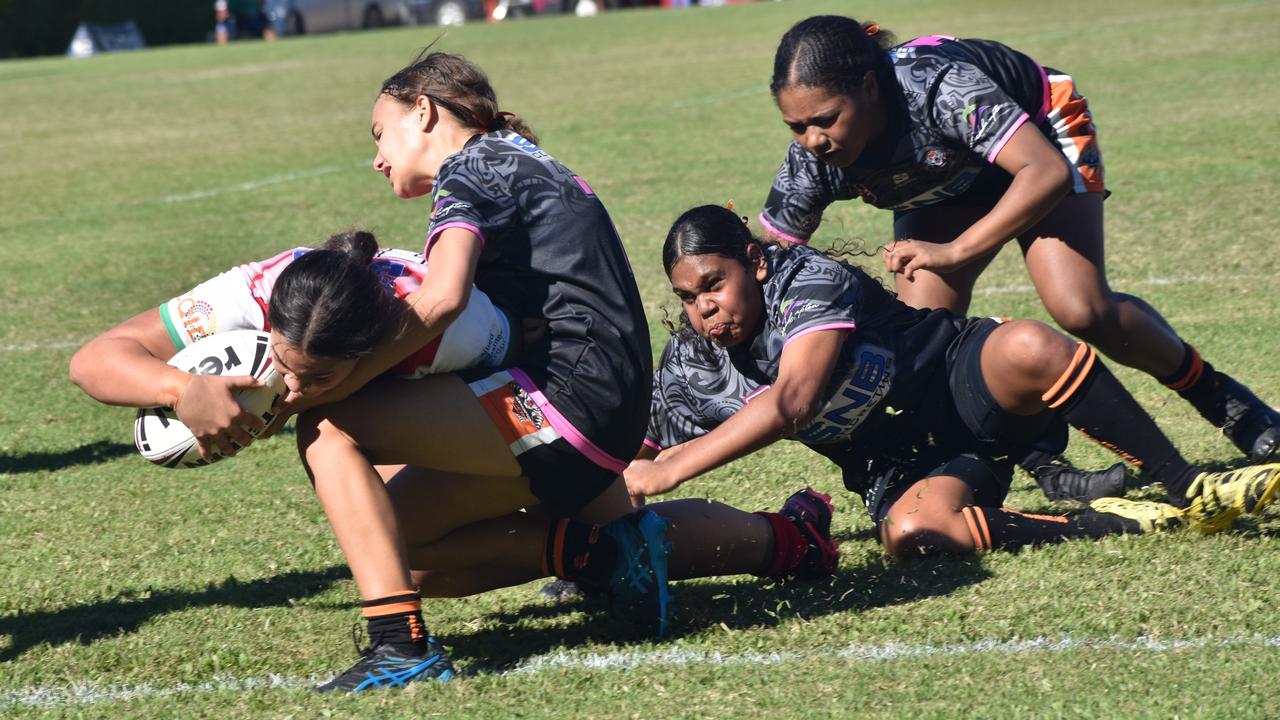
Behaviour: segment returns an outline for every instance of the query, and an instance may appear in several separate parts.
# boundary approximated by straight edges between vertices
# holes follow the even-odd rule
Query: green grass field
[[[0,715],[100,717],[949,717],[1275,717],[1280,711],[1280,510],[1219,536],[1127,537],[976,558],[888,563],[857,498],[843,490],[835,469],[801,448],[780,445],[684,486],[683,495],[713,497],[751,510],[769,508],[805,482],[834,495],[844,555],[837,578],[817,585],[775,585],[744,577],[679,584],[674,634],[662,643],[633,642],[620,625],[582,609],[541,604],[534,584],[464,600],[427,602],[427,619],[468,675],[454,684],[352,698],[315,697],[303,688],[349,665],[356,590],[285,434],[217,467],[183,473],[151,467],[131,449],[131,411],[95,405],[65,379],[70,354],[96,333],[231,266],[354,227],[372,229],[385,244],[416,248],[425,232],[427,205],[396,200],[370,168],[369,108],[380,82],[436,35],[428,27],[227,46],[167,48],[78,61],[45,59],[0,64],[0,434]],[[591,181],[613,213],[639,276],[657,349],[664,339],[660,308],[671,305],[657,253],[669,222],[690,205],[730,200],[754,216],[789,139],[766,90],[776,40],[793,21],[816,12],[849,12],[875,19],[905,38],[935,32],[1000,39],[1076,76],[1096,114],[1108,166],[1110,279],[1114,288],[1145,296],[1210,360],[1280,402],[1280,257],[1273,247],[1280,206],[1279,2],[1132,1],[1118,2],[876,0],[861,4],[792,2],[539,20],[452,30],[439,47],[466,54],[489,71],[504,103],[540,131],[543,147]],[[1237,464],[1234,449],[1180,401],[1137,372],[1117,372],[1192,461]],[[1045,318],[1015,251],[1005,251],[981,282],[972,313]],[[869,245],[889,238],[889,216],[848,202],[829,213],[820,240],[853,239]],[[1032,510],[1053,508],[1021,477],[1009,504]],[[1070,457],[1096,467],[1112,462],[1102,451],[1078,441]]]

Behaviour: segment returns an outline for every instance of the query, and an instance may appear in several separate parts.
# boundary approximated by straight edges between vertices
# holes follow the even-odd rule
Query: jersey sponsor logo
[[[176,306],[182,330],[192,343],[217,332],[217,321],[214,307],[209,302],[197,299],[188,295],[179,299]]]
[[[969,126],[972,134],[977,135],[980,130],[983,121],[989,113],[989,107],[974,104],[970,104],[963,109],[963,116],[966,122]]]
[[[461,214],[465,216],[474,215],[474,209],[471,204],[456,198],[447,198],[441,200],[433,211],[431,217],[432,224],[446,220],[453,216]]]
[[[969,189],[980,172],[980,168],[967,168],[960,172],[944,186],[927,192],[892,207],[891,209],[899,211],[913,209],[928,206],[955,197]]]
[[[886,349],[866,344],[855,346],[850,354],[854,361],[851,371],[813,421],[794,436],[797,440],[810,444],[827,444],[847,440],[891,389],[894,366],[894,355]]]
[[[515,136],[503,138],[509,143],[537,159],[544,159],[549,157],[545,152],[532,142],[520,135],[513,135]]]

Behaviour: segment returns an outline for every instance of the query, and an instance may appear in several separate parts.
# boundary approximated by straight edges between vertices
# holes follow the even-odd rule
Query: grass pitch
[[[285,436],[212,468],[180,473],[149,466],[131,450],[130,411],[96,406],[65,380],[73,349],[102,329],[231,266],[352,227],[372,229],[386,245],[418,247],[425,231],[427,206],[396,200],[369,168],[368,112],[379,83],[437,34],[432,28],[410,28],[230,46],[168,48],[82,60],[44,59],[0,63],[0,358],[6,377],[0,421],[0,714],[102,717],[739,717],[746,713],[804,716],[1267,717],[1276,714],[1280,581],[1280,510],[1225,535],[1120,538],[968,559],[886,563],[856,497],[844,492],[834,469],[801,448],[780,445],[689,484],[683,494],[714,497],[748,509],[772,508],[805,481],[835,496],[845,557],[833,582],[792,587],[736,577],[679,584],[674,636],[664,643],[630,642],[624,628],[582,610],[541,605],[531,585],[464,600],[427,602],[427,620],[469,675],[452,685],[354,698],[313,698],[301,688],[350,664],[355,588]],[[999,39],[1075,76],[1096,114],[1108,168],[1111,285],[1149,300],[1210,360],[1280,402],[1280,262],[1273,248],[1280,196],[1275,84],[1280,78],[1280,3],[1022,2],[780,3],[539,20],[452,30],[439,47],[466,54],[489,71],[505,108],[526,117],[550,152],[590,180],[611,210],[632,256],[659,348],[661,307],[672,306],[657,257],[669,221],[693,204],[731,200],[750,215],[759,207],[789,139],[765,88],[777,39],[793,21],[818,12],[851,12],[880,22],[903,37],[936,32]],[[1194,462],[1237,464],[1235,451],[1186,406],[1143,375],[1117,372]],[[972,313],[1045,318],[1016,254],[1006,250],[980,283]],[[889,214],[846,203],[833,207],[818,242],[854,238],[870,246],[889,237]],[[1024,477],[1009,504],[1033,510],[1052,508]],[[1101,451],[1078,441],[1070,456],[1089,466],[1111,462]]]

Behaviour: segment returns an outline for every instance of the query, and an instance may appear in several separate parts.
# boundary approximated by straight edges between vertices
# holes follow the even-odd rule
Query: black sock
[[[1067,516],[1027,514],[1005,508],[987,508],[975,506],[967,506],[961,509],[978,552],[994,549],[1014,551],[1026,546],[1056,543],[1075,538],[1099,538],[1115,534],[1140,532],[1136,522],[1115,515],[1086,511]]]
[[[549,526],[544,553],[544,573],[567,580],[598,584],[606,581],[616,559],[617,552],[613,540],[602,532],[602,526],[565,519],[557,519]]]
[[[375,647],[382,644],[392,645],[397,651],[407,654],[419,654],[426,649],[427,634],[424,620],[421,613],[421,598],[415,591],[362,602],[362,613],[366,618],[371,646]]]
[[[1195,348],[1184,342],[1184,358],[1178,369],[1173,374],[1157,379],[1163,384],[1173,390],[1195,407],[1202,416],[1216,427],[1221,427],[1226,423],[1225,404],[1217,401],[1218,374],[1210,363],[1203,360]]]
[[[1171,501],[1180,506],[1186,506],[1185,491],[1195,473],[1191,465],[1185,461],[1152,419],[1107,368],[1100,362],[1094,362],[1095,352],[1082,342],[1083,353],[1079,351],[1064,376],[1044,398],[1051,408],[1056,408],[1070,424],[1092,439],[1141,469],[1152,479],[1163,483]]]

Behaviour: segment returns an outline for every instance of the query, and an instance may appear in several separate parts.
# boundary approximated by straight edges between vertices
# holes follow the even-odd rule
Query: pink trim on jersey
[[[902,47],[933,46],[941,45],[945,41],[956,41],[957,37],[942,35],[932,35],[930,36],[924,36],[916,38],[902,45]]]
[[[424,257],[429,257],[429,254],[435,242],[443,231],[450,228],[459,227],[466,229],[476,236],[480,241],[482,249],[485,243],[484,235],[478,227],[472,224],[461,221],[450,221],[433,229],[426,242],[423,253]]]
[[[792,342],[804,336],[815,332],[829,330],[844,330],[852,333],[857,327],[853,322],[847,323],[834,323],[811,327],[803,330],[786,340],[783,347],[784,349]]]
[[[768,232],[790,243],[806,245],[809,241],[806,239],[801,239],[788,234],[778,229],[772,224],[768,220],[763,212],[759,215],[759,220]]]
[[[1020,116],[1013,125],[997,143],[993,147],[986,159],[988,163],[994,163],[997,156],[1013,135],[1030,117],[1024,112]]]
[[[556,431],[587,459],[602,468],[621,474],[627,466],[626,462],[613,457],[599,448],[587,438],[550,403],[542,392],[522,370],[513,367],[506,370],[510,375],[529,395]]]
[[[771,385],[764,385],[754,391],[743,397],[744,404],[748,403],[752,400],[771,388]]]
[[[1051,109],[1051,85],[1046,71],[1043,66],[1037,65],[1042,81],[1043,98],[1041,107],[1037,115],[1035,120],[1037,124],[1045,120]]]
[[[644,445],[651,448],[661,452],[664,448],[646,437],[643,442]]]
[[[266,316],[266,309],[270,302],[273,287],[280,274],[292,263],[299,251],[307,251],[311,249],[299,247],[282,252],[265,260],[247,263],[239,266],[244,274],[252,295]]]
[[[591,188],[582,177],[575,175],[574,179],[585,193],[590,196],[594,196],[595,194]]]

